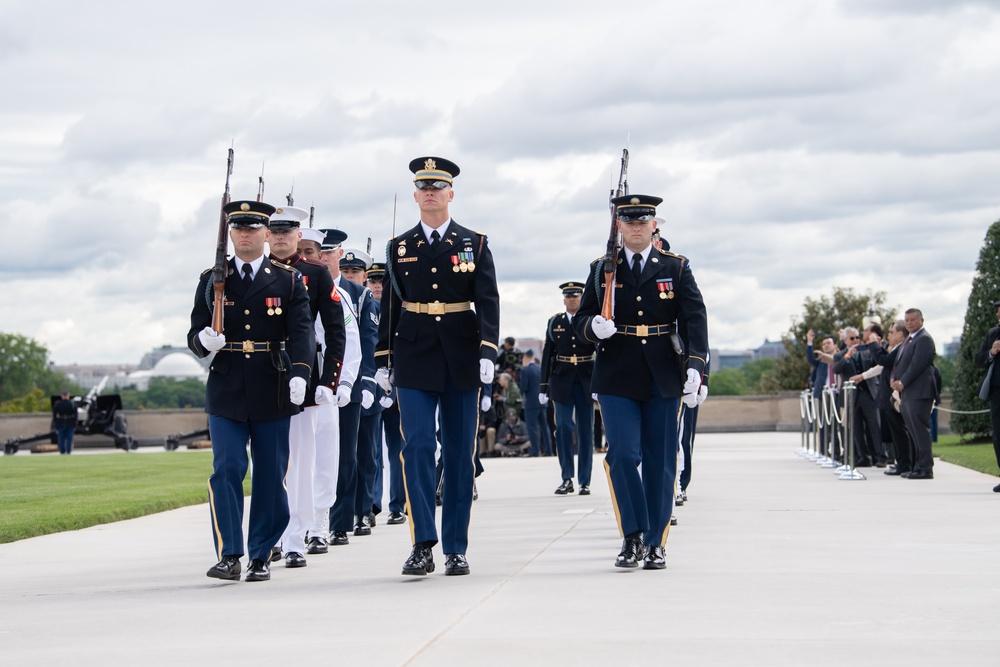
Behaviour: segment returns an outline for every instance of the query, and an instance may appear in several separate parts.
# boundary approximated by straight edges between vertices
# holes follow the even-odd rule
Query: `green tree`
[[[955,375],[953,387],[953,408],[960,411],[975,411],[987,409],[988,404],[978,398],[978,389],[985,372],[974,365],[974,358],[989,329],[997,323],[992,302],[1000,298],[1000,219],[988,227],[973,278],[959,349],[955,359]],[[989,414],[956,414],[952,416],[951,427],[965,439],[986,438],[991,436]]]
[[[745,395],[747,391],[746,375],[738,368],[724,368],[712,373],[709,381],[710,395],[723,396]]]
[[[0,332],[0,403],[29,396],[34,388],[41,390],[43,396],[55,394],[64,388],[74,392],[79,392],[80,388],[67,380],[64,374],[53,371],[49,366],[47,348],[32,339],[22,335]],[[49,410],[50,406],[46,405],[43,411]],[[29,399],[24,405],[32,404]]]
[[[756,390],[762,393],[775,393],[779,391],[799,391],[806,387],[811,368],[805,356],[807,332],[811,329],[817,333],[817,342],[823,334],[832,334],[835,340],[839,341],[839,331],[847,326],[862,327],[862,320],[870,312],[878,316],[885,325],[894,320],[896,311],[885,306],[886,293],[881,291],[855,292],[852,288],[834,287],[831,295],[818,298],[807,297],[804,302],[802,315],[793,321],[791,327],[781,338],[787,354],[775,361],[773,369],[763,375],[756,384]]]

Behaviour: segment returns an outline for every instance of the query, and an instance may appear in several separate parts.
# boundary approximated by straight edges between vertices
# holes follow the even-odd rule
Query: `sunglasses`
[[[630,214],[619,214],[618,219],[624,222],[647,222],[655,219],[655,214],[628,215]]]
[[[415,184],[417,189],[421,189],[431,188],[440,190],[450,186],[450,182],[439,180],[429,181],[423,180],[421,181],[416,181]]]

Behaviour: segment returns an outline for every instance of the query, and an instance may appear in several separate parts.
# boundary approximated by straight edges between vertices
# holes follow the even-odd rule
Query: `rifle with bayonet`
[[[233,173],[234,155],[234,150],[232,146],[228,151],[227,166],[227,173],[224,192],[222,196],[215,262],[212,273],[213,289],[213,306],[212,329],[219,334],[223,334],[224,291],[227,265],[228,225],[225,207],[231,201],[230,190],[230,177]]]
[[[611,217],[611,223],[610,232],[602,268],[605,281],[604,295],[601,312],[601,316],[608,320],[613,319],[613,302],[615,283],[615,271],[619,250],[619,236],[617,224],[617,206],[614,202],[615,198],[628,194],[627,173],[629,155],[628,148],[624,148],[622,153],[620,173],[616,190],[610,193],[609,202]]]

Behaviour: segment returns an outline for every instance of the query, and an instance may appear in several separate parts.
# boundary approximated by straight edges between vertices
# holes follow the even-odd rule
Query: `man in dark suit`
[[[562,484],[554,491],[558,495],[566,495],[574,491],[573,482],[574,473],[573,432],[577,434],[578,462],[577,477],[580,495],[589,495],[594,451],[593,431],[594,409],[591,386],[594,361],[594,345],[583,340],[573,326],[573,320],[579,310],[584,283],[570,281],[561,284],[565,311],[551,317],[547,324],[542,366],[542,381],[540,398],[544,404],[551,398],[555,406],[556,445],[561,471]]]
[[[300,225],[310,217],[307,210],[289,205],[278,208],[269,220],[271,259],[300,271],[309,297],[310,312],[314,322],[319,316],[324,332],[325,346],[321,364],[315,361],[302,412],[291,417],[289,439],[289,462],[285,482],[289,505],[290,519],[281,539],[286,568],[306,567],[306,534],[314,522],[314,492],[313,483],[316,459],[316,428],[320,405],[334,402],[345,350],[346,332],[339,295],[324,264],[303,258],[297,249],[302,236]],[[281,555],[272,553],[272,560]]]
[[[201,358],[215,352],[207,384],[206,406],[213,452],[213,471],[208,484],[214,542],[220,561],[207,572],[208,577],[238,581],[241,573],[240,557],[244,554],[242,524],[244,501],[242,483],[248,469],[247,440],[254,460],[247,551],[250,559],[246,581],[262,581],[270,578],[268,563],[272,547],[277,543],[289,520],[287,498],[283,483],[289,457],[289,422],[304,400],[316,353],[312,316],[301,272],[265,257],[264,246],[269,237],[268,220],[275,208],[260,201],[232,201],[224,207],[236,256],[227,263],[224,298],[223,333],[212,329],[212,269],[203,272],[196,291],[187,338],[190,349]]]
[[[396,385],[403,440],[402,459],[413,549],[402,569],[403,575],[425,575],[434,571],[432,548],[438,541],[435,513],[436,506],[435,451],[437,447],[435,415],[440,413],[441,459],[443,465],[441,538],[447,575],[466,575],[470,570],[466,557],[474,480],[478,417],[489,397],[480,398],[482,385],[492,383],[498,351],[499,327],[499,297],[493,260],[485,234],[464,228],[450,217],[449,205],[455,195],[452,184],[460,169],[453,162],[437,157],[421,157],[410,162],[416,188],[413,196],[420,210],[420,223],[390,241],[386,251],[388,285],[383,291],[378,350],[379,381],[385,391]]]
[[[523,363],[520,375],[519,384],[523,399],[524,422],[527,428],[531,445],[529,451],[530,456],[544,455],[549,457],[552,453],[552,442],[549,430],[544,403],[540,401],[541,381],[541,369],[538,363],[533,350],[529,349],[523,354]]]
[[[993,367],[989,374],[988,382],[984,380],[985,386],[981,387],[980,396],[988,397],[990,408],[991,425],[993,444],[998,465],[1000,467],[1000,371]],[[989,329],[975,359],[976,366],[986,369],[990,369],[1000,351],[1000,325]],[[992,302],[992,306],[996,309],[997,321],[1000,322],[1000,300]],[[1000,483],[993,488],[993,492],[1000,492]]]
[[[881,428],[876,401],[879,381],[877,377],[866,379],[860,376],[875,365],[872,354],[867,345],[862,343],[860,331],[854,327],[846,327],[844,331],[845,348],[834,354],[833,370],[845,381],[851,380],[855,381],[855,400],[853,413],[854,423],[854,450],[856,454],[855,465],[859,467],[886,466],[887,454],[882,447]]]
[[[600,402],[609,444],[605,460],[615,512],[624,541],[615,566],[635,568],[642,559],[644,569],[665,569],[664,547],[672,513],[678,442],[677,417],[682,396],[686,406],[695,407],[708,357],[707,314],[687,258],[654,247],[651,242],[657,206],[663,199],[644,195],[627,195],[612,199],[624,245],[617,254],[612,281],[611,319],[601,315],[607,277],[600,259],[591,265],[579,312],[572,323],[583,340],[597,346],[592,386]],[[681,350],[678,321],[685,322],[688,350]]]
[[[912,471],[913,461],[912,445],[902,416],[893,403],[891,381],[896,358],[908,334],[905,324],[902,320],[896,320],[889,328],[887,335],[888,346],[883,344],[879,335],[873,330],[869,336],[868,346],[873,356],[875,363],[881,366],[880,383],[876,399],[880,412],[882,422],[888,426],[894,450],[895,465],[883,473],[887,475],[901,475]]]
[[[913,445],[914,459],[912,471],[900,476],[909,479],[933,479],[933,465],[930,417],[936,395],[936,385],[933,368],[935,349],[934,341],[924,328],[924,321],[920,310],[913,308],[904,312],[904,323],[909,334],[898,353],[894,366],[891,385],[900,394],[900,410]]]

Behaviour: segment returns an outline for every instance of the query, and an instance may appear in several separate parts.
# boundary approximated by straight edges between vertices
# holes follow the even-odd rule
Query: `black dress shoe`
[[[307,541],[307,553],[311,555],[320,554],[324,554],[328,552],[328,544],[326,539],[320,536],[310,536]]]
[[[285,568],[296,568],[305,567],[307,564],[306,560],[302,554],[298,552],[288,552],[285,556]]]
[[[340,546],[349,544],[349,540],[346,532],[342,531],[333,531],[330,538],[329,545]]]
[[[887,463],[885,459],[880,459],[875,462],[875,467],[881,468],[885,468],[887,465]]]
[[[272,563],[281,560],[282,552],[280,546],[272,547],[268,561],[268,563]]]
[[[659,546],[648,547],[647,553],[644,558],[643,569],[665,569],[665,555],[664,548]]]
[[[673,526],[678,524],[678,520],[676,515],[672,515],[669,523],[672,527]]]
[[[453,576],[462,575],[466,575],[470,573],[470,568],[464,554],[446,554],[445,574]]]
[[[389,512],[386,523],[389,525],[396,525],[401,524],[406,522],[406,519],[402,513],[398,512]]]
[[[431,548],[424,546],[414,546],[409,558],[405,562],[402,571],[402,575],[415,575],[422,576],[433,572],[435,568]]]
[[[249,582],[266,581],[270,579],[270,575],[268,563],[261,559],[253,559],[248,566],[245,581]]]
[[[993,492],[995,492],[1000,493],[1000,483],[993,488]]]
[[[895,476],[901,476],[909,471],[895,467],[891,467],[883,472],[884,475]]]
[[[563,481],[561,485],[555,490],[555,494],[560,495],[565,495],[573,492],[574,488],[572,480],[568,479]]]
[[[588,485],[581,485],[579,491],[579,495],[583,496],[586,495],[590,495],[591,493],[590,489]]]
[[[908,479],[933,479],[933,471],[913,471],[902,476]]]
[[[855,468],[868,467],[872,467],[872,461],[869,459],[861,459],[855,463]]]
[[[371,534],[370,521],[369,516],[364,516],[362,517],[358,517],[354,527],[354,536],[365,536]]]
[[[376,525],[376,513],[374,510],[368,515],[369,523],[370,527],[374,528]]]
[[[622,549],[615,562],[615,567],[626,568],[634,568],[638,567],[638,561],[644,557],[645,552],[641,536],[637,537],[625,538],[623,542]]]
[[[225,580],[239,581],[241,574],[240,556],[234,555],[223,556],[221,560],[207,571],[207,577]]]

